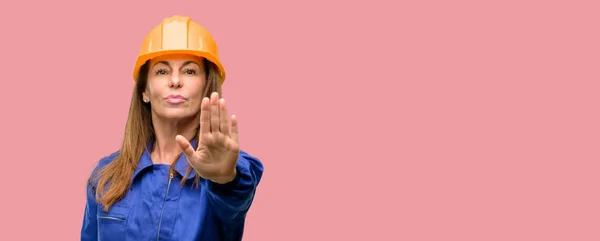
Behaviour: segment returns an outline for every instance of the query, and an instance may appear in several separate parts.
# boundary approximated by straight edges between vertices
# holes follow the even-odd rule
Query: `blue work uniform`
[[[120,241],[125,240],[176,240],[180,241],[203,240],[213,241],[228,240],[241,240],[243,235],[245,219],[254,197],[258,185],[263,173],[263,166],[260,160],[243,151],[240,152],[237,162],[237,175],[233,181],[225,184],[215,183],[200,177],[198,186],[194,185],[195,171],[191,172],[185,185],[179,184],[185,174],[189,165],[184,154],[179,157],[174,169],[175,173],[169,173],[169,165],[163,164],[153,164],[148,150],[152,150],[152,140],[141,157],[133,175],[131,188],[123,199],[113,205],[108,212],[104,211],[101,205],[95,201],[94,184],[90,183],[87,188],[87,198],[81,231],[81,241],[102,240]],[[118,155],[118,151],[101,159],[93,171],[98,170],[112,161]],[[198,140],[194,139],[191,143],[195,149]]]

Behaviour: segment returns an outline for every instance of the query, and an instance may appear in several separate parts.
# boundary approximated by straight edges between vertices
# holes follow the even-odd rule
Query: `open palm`
[[[198,146],[195,151],[185,136],[177,135],[176,140],[186,156],[190,164],[202,178],[210,180],[219,183],[225,183],[229,182],[235,178],[237,159],[239,154],[238,127],[235,115],[231,115],[231,130],[229,126],[229,120],[224,98],[219,99],[218,93],[212,93],[210,99],[206,97],[201,101],[200,126],[198,141]]]

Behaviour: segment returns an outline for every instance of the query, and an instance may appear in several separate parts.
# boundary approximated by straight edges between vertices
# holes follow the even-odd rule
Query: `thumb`
[[[195,152],[195,151],[188,140],[184,137],[180,135],[177,135],[176,137],[176,141],[181,149],[188,158],[189,159],[194,156]]]

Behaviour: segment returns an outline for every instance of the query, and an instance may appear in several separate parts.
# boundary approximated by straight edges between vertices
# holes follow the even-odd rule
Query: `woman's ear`
[[[147,94],[145,93],[146,92],[142,93],[142,98],[143,102],[148,103],[149,102],[149,98]]]

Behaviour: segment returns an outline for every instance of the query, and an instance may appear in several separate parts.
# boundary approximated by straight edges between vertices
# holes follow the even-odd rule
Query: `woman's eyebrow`
[[[187,61],[181,66],[184,67],[189,64],[193,64],[192,63],[197,65],[200,66],[200,64],[199,64],[195,61],[193,61],[189,60],[191,61]]]
[[[197,65],[200,66],[196,61],[188,60],[190,61],[183,62],[185,63],[181,66],[184,67],[187,65],[192,64],[192,63]],[[171,67],[169,63],[166,61],[158,61],[154,66],[158,65],[159,64],[163,64],[169,66],[167,67]]]

